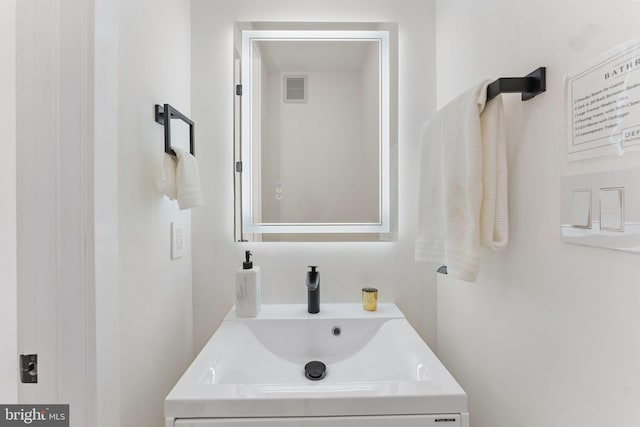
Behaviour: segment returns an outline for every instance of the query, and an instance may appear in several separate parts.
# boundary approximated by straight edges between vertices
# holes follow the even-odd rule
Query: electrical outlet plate
[[[184,255],[185,235],[185,227],[181,221],[173,221],[171,224],[171,259],[176,259],[181,257]]]

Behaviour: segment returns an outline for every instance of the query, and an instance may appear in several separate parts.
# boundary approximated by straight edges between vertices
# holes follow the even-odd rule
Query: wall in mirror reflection
[[[260,130],[260,137],[251,139],[253,144],[260,143],[253,150],[259,153],[261,174],[260,192],[254,192],[254,221],[260,223],[374,223],[380,221],[379,176],[379,43],[375,41],[311,41],[306,43],[285,41],[258,41],[255,54],[259,55],[260,70],[254,69],[254,87],[260,87]]]

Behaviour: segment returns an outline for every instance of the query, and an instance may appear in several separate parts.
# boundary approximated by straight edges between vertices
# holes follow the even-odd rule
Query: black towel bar
[[[161,105],[157,104],[155,106],[155,121],[164,126],[164,135],[165,139],[164,150],[166,154],[176,155],[175,151],[171,148],[171,132],[170,119],[179,119],[188,124],[190,129],[190,153],[195,156],[194,137],[194,122],[174,108],[168,104]],[[165,119],[169,116],[169,120]]]
[[[486,100],[487,102],[494,98],[501,93],[522,93],[521,99],[524,101],[531,99],[541,93],[546,91],[546,67],[540,67],[524,77],[518,78],[500,78],[489,84],[487,88],[487,95]]]

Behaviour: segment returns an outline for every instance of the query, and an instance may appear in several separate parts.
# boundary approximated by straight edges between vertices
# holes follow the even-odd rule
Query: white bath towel
[[[455,99],[433,116],[425,125],[422,132],[420,154],[419,222],[415,250],[416,261],[427,261],[446,265],[451,276],[466,281],[474,281],[479,269],[480,245],[499,250],[506,246],[508,238],[506,151],[502,118],[502,101],[499,95],[485,107],[487,82],[483,82]]]
[[[177,200],[176,175],[176,160],[174,156],[164,153],[163,156],[163,160],[162,179],[157,181],[156,183],[158,190],[167,196],[171,200]]]
[[[201,193],[200,185],[198,164],[196,158],[188,152],[177,148],[173,148],[177,155],[176,178],[177,197],[179,208],[182,210],[196,207],[203,206],[203,201]]]

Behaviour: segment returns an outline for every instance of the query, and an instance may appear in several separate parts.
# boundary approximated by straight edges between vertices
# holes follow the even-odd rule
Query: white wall
[[[366,177],[362,184],[379,180],[379,168],[380,160],[378,147],[376,143],[379,137],[380,122],[379,93],[380,68],[379,47],[377,43],[369,43],[361,64],[360,95],[361,127],[361,156],[357,160],[362,171],[362,176]],[[374,206],[379,206],[379,193],[376,185],[361,185],[362,200],[369,200]]]
[[[262,103],[261,116],[264,118],[261,123],[262,130],[260,144],[264,148],[261,153],[260,175],[264,177],[261,181],[261,201],[261,216],[258,220],[264,222],[281,222],[282,203],[275,199],[276,179],[280,179],[283,153],[281,142],[280,110],[283,105],[282,96],[281,76],[279,72],[269,71],[267,67],[263,66],[261,92],[258,96]]]
[[[163,400],[192,359],[192,312],[190,230],[190,211],[179,211],[176,204],[159,194],[154,183],[160,178],[164,148],[163,127],[154,121],[154,104],[169,103],[189,117],[191,100],[190,85],[191,62],[190,39],[190,0],[141,1],[122,2],[119,19],[118,96],[118,202],[119,326],[121,427],[163,426]],[[185,256],[176,260],[170,260],[170,221],[181,218],[186,228]],[[197,134],[196,150],[207,143]]]
[[[639,288],[640,258],[632,254],[566,244],[560,242],[560,178],[565,173],[592,172],[640,165],[639,156],[567,164],[564,119],[563,75],[579,68],[620,42],[638,35],[640,3],[631,1],[585,2],[576,0],[525,2],[446,0],[437,2],[437,46],[438,102],[440,106],[481,79],[523,75],[540,66],[547,66],[547,92],[528,102],[520,102],[518,95],[504,96],[509,139],[510,246],[502,254],[483,252],[480,274],[476,283],[469,286],[441,276],[438,287],[438,354],[469,394],[471,422],[474,427],[605,426],[640,426],[640,333]]]
[[[0,91],[3,95],[0,105],[0,128],[3,134],[1,148],[4,164],[0,171],[0,231],[3,243],[0,247],[0,275],[2,282],[0,289],[0,335],[3,343],[0,347],[0,402],[11,403],[17,402],[18,385],[17,372],[17,327],[16,224],[16,0],[8,0],[0,2],[0,48],[2,67],[0,67]]]
[[[194,344],[196,351],[206,342],[234,302],[234,272],[241,264],[243,250],[250,248],[254,253],[255,264],[262,267],[263,301],[269,303],[305,302],[306,298],[305,275],[307,265],[319,265],[322,276],[322,301],[359,301],[361,287],[368,283],[379,288],[381,301],[395,301],[407,315],[418,331],[431,345],[435,345],[436,322],[435,301],[435,279],[427,266],[413,262],[413,238],[415,234],[416,190],[417,169],[413,160],[417,155],[419,134],[422,124],[435,107],[434,6],[431,1],[356,0],[347,2],[336,0],[320,2],[309,0],[298,1],[276,0],[266,3],[259,0],[194,0],[192,4],[192,112],[198,126],[199,154],[204,195],[208,201],[207,206],[193,213],[194,309]],[[233,90],[233,21],[382,21],[399,23],[399,203],[399,236],[397,242],[303,243],[265,243],[243,244],[233,242]]]

